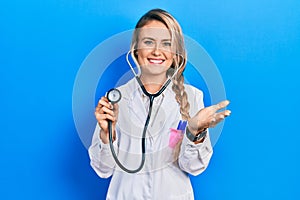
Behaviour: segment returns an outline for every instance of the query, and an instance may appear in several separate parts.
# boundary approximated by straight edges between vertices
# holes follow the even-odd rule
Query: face
[[[169,31],[166,26],[162,23],[154,20],[149,22],[141,28],[139,35],[137,55],[137,60],[140,66],[141,66],[142,76],[146,76],[148,75],[155,76],[159,76],[166,77],[166,73],[168,69],[169,69],[173,62],[173,58],[174,54],[172,52],[173,47],[171,41],[171,36]]]

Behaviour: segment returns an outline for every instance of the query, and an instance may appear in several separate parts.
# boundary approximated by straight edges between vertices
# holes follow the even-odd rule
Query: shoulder
[[[137,89],[137,87],[136,80],[134,79],[129,80],[126,84],[125,82],[125,84],[118,87],[117,86],[118,91],[119,89],[122,95],[122,97],[129,98],[133,95],[134,91],[138,90]]]
[[[185,84],[184,83],[185,90],[187,94],[189,105],[190,103],[190,111],[189,111],[191,116],[194,116],[198,111],[204,107],[203,98],[203,92],[199,89],[191,85]]]
[[[191,85],[185,84],[184,83],[185,90],[188,96],[189,100],[195,99],[198,100],[203,99],[203,92],[199,89]]]

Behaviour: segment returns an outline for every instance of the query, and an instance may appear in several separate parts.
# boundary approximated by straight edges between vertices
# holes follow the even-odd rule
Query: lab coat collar
[[[140,86],[135,78],[132,78],[126,85],[126,90],[122,91],[122,97],[128,99],[133,100],[136,95],[145,96],[146,96],[143,92]],[[172,88],[172,84],[173,85],[172,80],[169,85],[167,87],[162,93],[161,95],[164,96],[168,93],[173,92]]]
[[[126,107],[127,106],[128,108],[130,113],[134,114],[137,119],[138,119],[139,123],[144,124],[146,118],[148,114],[148,108],[143,101],[143,96],[147,98],[147,97],[143,92],[140,86],[136,80],[132,78],[128,83],[121,87],[122,98],[127,101]],[[179,117],[180,119],[180,113],[178,117],[175,113],[179,112],[178,104],[175,99],[175,94],[172,89],[172,87],[173,83],[171,82],[167,87],[163,93],[154,99],[154,104],[156,104],[156,102],[160,102],[162,103],[161,108],[157,111],[160,112],[164,112],[166,116],[162,118],[161,119],[161,116],[159,121],[155,120],[155,123],[158,123],[163,126],[168,118]],[[152,117],[155,117],[155,113],[153,113]],[[162,113],[160,114],[158,113],[156,114],[161,115]],[[161,102],[161,101],[163,97],[163,101]],[[151,129],[150,126],[149,129]]]

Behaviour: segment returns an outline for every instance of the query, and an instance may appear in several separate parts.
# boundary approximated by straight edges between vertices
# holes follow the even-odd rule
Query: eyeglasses
[[[172,43],[170,39],[164,39],[160,41],[154,40],[156,39],[145,37],[147,38],[142,38],[139,42],[138,48],[141,49],[158,49],[167,51],[171,51],[172,49]]]

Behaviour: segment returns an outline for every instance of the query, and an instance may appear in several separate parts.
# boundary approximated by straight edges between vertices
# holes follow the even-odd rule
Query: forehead
[[[162,23],[158,21],[151,21],[145,25],[141,28],[140,27],[139,33],[139,37],[142,39],[146,37],[148,37],[159,40],[167,39],[171,39],[171,37],[170,30]]]

